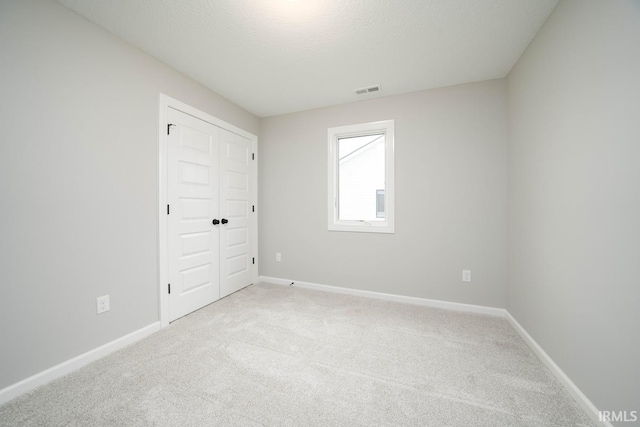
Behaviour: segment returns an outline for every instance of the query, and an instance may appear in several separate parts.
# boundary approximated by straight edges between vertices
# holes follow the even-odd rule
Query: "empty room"
[[[0,109],[3,121],[0,145],[0,270],[3,276],[0,304],[0,426],[640,426],[640,0],[0,0]]]

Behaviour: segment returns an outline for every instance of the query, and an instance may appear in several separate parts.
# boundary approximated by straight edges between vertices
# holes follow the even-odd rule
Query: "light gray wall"
[[[498,80],[389,97],[262,119],[260,135],[259,192],[259,247],[261,275],[387,293],[501,307],[506,305],[506,226],[507,126],[506,81]],[[327,128],[381,120],[395,119],[396,234],[359,233],[327,231]],[[471,284],[461,282],[461,269],[471,269],[474,277]],[[275,262],[275,252],[282,252],[282,262]]]
[[[509,209],[510,217],[508,310],[600,410],[640,410],[640,308],[640,1],[562,0],[508,78],[510,122],[509,172]]]
[[[1,294],[0,299],[0,389],[158,320],[157,257],[157,137],[159,91],[172,96],[257,135],[259,120],[230,102],[111,35],[53,1],[0,1],[0,250]],[[111,296],[111,312],[95,315],[95,298],[105,294]]]

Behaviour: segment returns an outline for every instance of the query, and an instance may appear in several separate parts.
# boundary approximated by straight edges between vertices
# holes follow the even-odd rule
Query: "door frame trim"
[[[168,145],[167,130],[168,121],[167,113],[169,107],[251,140],[253,153],[255,153],[255,158],[252,163],[253,185],[252,203],[256,208],[256,212],[253,216],[252,227],[253,254],[257,261],[252,266],[252,274],[253,282],[257,282],[258,272],[258,221],[257,217],[258,199],[257,165],[258,159],[258,140],[257,136],[162,93],[159,93],[158,150],[158,180],[157,185],[158,207],[158,288],[159,320],[162,328],[169,326],[169,300],[167,291],[168,279],[168,244],[167,227],[168,223],[166,209],[168,201],[167,170],[168,165],[167,150]]]

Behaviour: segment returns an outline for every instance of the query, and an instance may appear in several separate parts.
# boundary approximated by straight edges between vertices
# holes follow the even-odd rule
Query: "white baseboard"
[[[152,334],[160,330],[161,328],[160,322],[155,322],[147,326],[87,352],[66,361],[0,390],[0,405],[5,403],[25,393],[53,380],[63,376],[87,365],[111,353],[123,348]]]
[[[609,421],[599,421],[599,411],[595,406],[551,358],[517,321],[507,310],[506,313],[506,318],[512,326],[518,333],[538,357],[547,367],[571,395],[574,399],[585,411],[592,419],[595,422],[607,427],[614,427]]]
[[[296,287],[336,293],[347,295],[365,297],[376,299],[431,307],[450,310],[505,317],[505,309],[491,307],[444,301],[398,295],[339,287],[292,280],[263,276],[258,276],[258,281],[289,286],[293,282]]]

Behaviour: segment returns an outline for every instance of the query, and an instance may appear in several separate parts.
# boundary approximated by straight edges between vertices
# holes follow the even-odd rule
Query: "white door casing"
[[[220,266],[220,296],[224,297],[244,287],[252,281],[253,246],[252,247],[251,218],[254,214],[252,207],[253,182],[252,175],[252,153],[250,140],[221,128],[220,133],[220,206],[221,216],[227,223],[221,224],[220,245],[222,256]]]
[[[212,262],[212,267],[218,271],[218,296],[213,294],[214,301],[256,281],[258,276],[257,241],[257,136],[170,97],[160,93],[158,158],[159,166],[158,201],[159,313],[162,327],[168,326],[170,321],[185,314],[170,309],[170,297],[179,291],[187,297],[205,289],[216,280],[214,273],[209,281],[204,280],[206,268],[196,269],[204,265],[190,267],[185,263],[190,260],[195,264],[198,257],[201,262],[207,247],[205,234],[215,240],[218,232],[218,260]],[[185,246],[175,250],[170,248],[169,219],[175,214],[175,221],[180,221],[178,214],[183,215],[182,222],[200,223],[203,227],[206,222],[200,219],[204,208],[200,199],[187,201],[184,212],[178,210],[177,201],[169,202],[169,139],[174,137],[178,126],[167,126],[177,121],[175,112],[183,112],[189,126],[183,127],[214,135],[208,125],[213,125],[218,131],[218,151],[212,146],[209,156],[217,156],[218,173],[209,175],[218,180],[218,211],[215,217],[215,202],[208,206],[211,210],[207,224],[213,232],[207,235],[204,230],[188,229],[184,223],[184,231],[193,232],[190,239],[184,239]],[[182,289],[175,288],[180,284],[179,268],[174,269],[173,278],[169,280],[170,275],[169,260],[170,252],[187,259],[182,265],[187,273],[193,273]],[[187,180],[194,181],[189,186],[203,185],[203,169],[196,167],[184,168]],[[203,143],[194,142],[195,148],[188,145],[182,150],[187,152],[186,163],[202,166],[208,162],[188,157]],[[228,224],[214,226],[211,222],[213,218],[229,220]],[[211,243],[211,252],[215,252],[215,243]],[[211,298],[209,294],[200,301],[207,301]],[[229,200],[221,198],[223,193],[229,196]],[[178,227],[178,223],[173,223],[172,230]],[[171,294],[167,293],[171,282]],[[175,175],[181,171],[176,168]],[[175,260],[174,265],[181,266]],[[168,205],[171,210],[168,215]]]
[[[168,118],[173,127],[168,137],[168,203],[172,210],[168,216],[168,265],[170,289],[169,294],[169,320],[172,321],[220,298],[219,283],[219,264],[220,260],[219,237],[219,228],[212,224],[212,218],[219,218],[219,182],[218,175],[219,153],[219,128],[174,109],[169,109]]]

